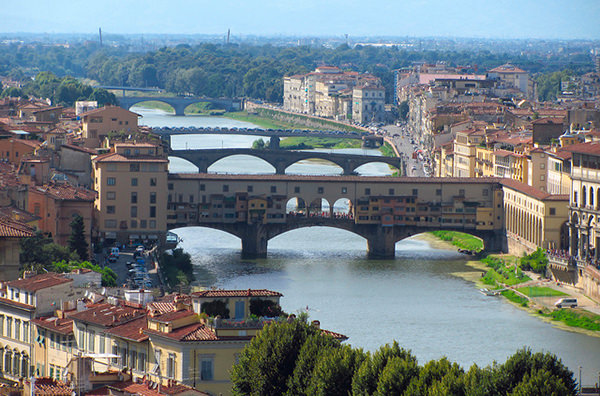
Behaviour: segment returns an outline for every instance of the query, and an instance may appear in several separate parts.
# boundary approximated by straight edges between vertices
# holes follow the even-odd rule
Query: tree
[[[89,256],[89,246],[85,237],[85,226],[83,217],[79,215],[75,215],[73,219],[70,224],[71,230],[71,234],[68,240],[68,245],[70,250],[76,252],[78,255],[80,260],[86,261]]]
[[[400,118],[403,120],[408,120],[409,106],[407,101],[404,101],[400,103],[399,108]]]
[[[316,362],[312,377],[306,392],[308,395],[329,396],[344,396],[350,394],[352,389],[352,379],[356,370],[360,365],[366,356],[362,349],[355,349],[347,345],[343,345],[338,348],[332,349],[328,353],[320,355]]]
[[[233,367],[231,375],[234,394],[239,395],[253,395],[276,396],[285,394],[288,390],[288,382],[294,371],[299,353],[304,343],[309,336],[321,332],[316,327],[309,325],[303,320],[296,319],[283,323],[273,323],[263,328],[250,342],[241,353],[238,364]]]
[[[524,375],[523,379],[514,389],[510,394],[512,396],[561,396],[574,395],[573,391],[568,389],[560,379],[549,371],[544,369],[541,369],[531,374],[527,373]]]
[[[265,143],[263,139],[258,139],[254,141],[252,145],[252,149],[257,150],[261,150],[265,149]]]
[[[67,261],[76,259],[76,255],[67,248],[57,244],[53,243],[52,239],[48,237],[38,230],[32,237],[21,239],[20,244],[21,249],[20,254],[20,262],[23,269],[41,273],[48,269],[52,268],[52,263],[56,261],[66,260]]]

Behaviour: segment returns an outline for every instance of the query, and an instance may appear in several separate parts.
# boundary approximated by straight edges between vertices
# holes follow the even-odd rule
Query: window
[[[13,319],[9,317],[7,317],[6,325],[7,323],[6,330],[6,335],[8,338],[12,338],[12,327]]]
[[[392,196],[395,195],[395,190],[392,188],[390,188],[388,192],[390,193],[388,194]]]
[[[140,352],[138,356],[138,362],[137,370],[141,372],[143,372],[145,371],[145,367],[146,355],[144,352]]]
[[[150,186],[156,186],[157,184],[157,179],[155,178],[150,178]]]
[[[173,190],[174,188],[173,183],[168,183],[168,190]],[[202,190],[202,186],[201,184],[201,188]]]
[[[370,195],[371,193],[371,192],[370,188],[365,188],[365,195]]]
[[[131,186],[137,186],[138,184],[138,178],[131,178]]]
[[[125,155],[127,156],[131,155],[131,149],[125,149],[124,152]]]
[[[118,355],[118,345],[114,344],[113,343],[112,350],[112,354],[114,355]],[[119,359],[115,357],[116,358],[112,358],[112,364],[117,366]]]
[[[168,354],[167,365],[167,377],[172,378],[174,378],[175,374],[175,355],[174,353],[170,353]]]
[[[116,228],[117,226],[117,221],[114,219],[106,219],[105,222],[105,228]]]
[[[30,342],[29,341],[29,323],[27,322],[23,322],[23,341],[26,343]]]
[[[436,189],[436,196],[441,196],[442,194],[442,190],[440,189]]]
[[[0,335],[4,335],[4,315],[0,315]]]
[[[347,187],[342,187],[341,189],[341,193],[344,194],[348,193],[347,192]]]
[[[324,187],[318,187],[318,192],[319,194],[323,194],[324,192]]]
[[[154,220],[150,220],[149,223],[149,228],[152,229],[156,229],[156,221]]]
[[[116,185],[116,179],[113,177],[108,177],[107,180],[107,185],[112,186]]]
[[[137,206],[131,206],[130,209],[130,217],[137,217],[138,213]]]
[[[229,192],[229,186],[227,185],[223,185],[222,190],[224,192]]]
[[[150,202],[151,204],[155,204],[156,202],[156,192],[150,192]],[[192,195],[191,197],[193,197]]]
[[[248,185],[247,188],[247,192],[251,193],[252,191],[253,193],[253,187],[252,185]]]
[[[484,196],[488,196],[489,192],[489,190],[487,189],[483,189],[482,191],[482,195]]]
[[[115,200],[116,198],[116,192],[112,191],[108,191],[110,192],[107,192],[107,200]]]
[[[156,216],[156,206],[150,206],[150,216],[148,217],[155,218]]]
[[[17,319],[15,321],[15,337],[13,337],[17,340],[20,340],[21,338],[21,320]]]
[[[105,353],[105,346],[106,340],[104,335],[102,333],[99,338],[99,353]]]
[[[109,214],[114,214],[115,212],[115,206],[113,205],[108,205],[106,208],[106,213]]]
[[[130,223],[130,228],[134,229],[137,228],[138,225],[137,220],[131,220]]]
[[[300,188],[299,186],[295,186],[294,189],[294,193],[300,193]]]
[[[130,172],[139,172],[140,168],[140,164],[138,163],[131,163],[129,167]]]
[[[94,352],[95,350],[95,332],[90,330],[89,332],[88,343],[88,351],[90,352]]]
[[[211,381],[214,379],[213,360],[212,358],[202,358],[201,361],[201,380],[204,381]]]
[[[137,203],[137,192],[131,192],[131,203],[133,204]]]
[[[147,220],[140,220],[140,228],[147,228]]]
[[[465,196],[465,190],[463,189],[459,189],[459,195],[461,196]]]
[[[206,187],[205,184],[200,184],[199,188],[200,190],[201,191],[205,191]]]
[[[277,191],[277,187],[275,186],[271,186],[270,189],[271,193],[276,193]]]
[[[552,215],[556,215],[556,208],[550,208],[549,210],[549,214]]]
[[[189,197],[189,203],[194,203],[194,195],[190,194]],[[154,202],[149,202],[152,203],[156,203]]]

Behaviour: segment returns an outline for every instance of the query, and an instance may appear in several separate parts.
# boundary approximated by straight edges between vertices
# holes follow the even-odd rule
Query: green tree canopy
[[[85,234],[85,229],[84,220],[82,216],[76,215],[73,219],[70,224],[71,230],[71,234],[68,240],[68,245],[70,250],[78,254],[80,260],[87,261],[89,254],[89,246],[86,239]]]

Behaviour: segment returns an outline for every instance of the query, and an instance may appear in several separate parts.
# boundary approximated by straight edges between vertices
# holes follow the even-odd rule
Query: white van
[[[113,247],[112,249],[111,247],[111,252],[110,254],[115,257],[118,258],[119,256],[119,248],[117,247]]]
[[[560,298],[554,305],[558,308],[568,307],[572,308],[577,307],[577,299],[575,298]]]

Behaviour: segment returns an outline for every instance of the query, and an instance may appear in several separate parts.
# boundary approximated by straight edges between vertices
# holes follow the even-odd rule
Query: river
[[[487,365],[495,361],[502,362],[519,348],[528,346],[537,351],[548,351],[559,355],[577,376],[581,365],[584,385],[597,383],[600,369],[600,338],[588,336],[559,329],[530,315],[500,298],[483,296],[470,282],[454,274],[472,271],[467,265],[463,256],[418,237],[398,242],[395,260],[375,261],[366,259],[366,243],[363,238],[342,230],[323,227],[315,227],[291,231],[269,241],[268,259],[252,261],[240,260],[240,239],[216,230],[190,227],[174,231],[183,239],[181,246],[192,255],[198,285],[226,288],[264,288],[283,292],[282,308],[288,312],[308,311],[311,319],[319,319],[322,327],[347,335],[349,344],[371,351],[396,339],[403,347],[411,350],[421,363],[445,356],[467,368],[472,364]],[[195,116],[177,117],[155,110],[135,108],[135,112],[144,115],[140,123],[153,126],[252,126],[224,118]],[[178,148],[223,147],[250,147],[256,136],[205,136],[173,136],[173,146]],[[223,160],[209,168],[209,172],[250,173],[274,173],[270,166],[259,160],[241,156]],[[298,168],[288,167],[288,173],[339,174],[340,168],[313,161],[306,161]],[[193,165],[182,161],[172,161],[171,172],[194,172]],[[389,168],[381,163],[360,174],[389,174]]]

